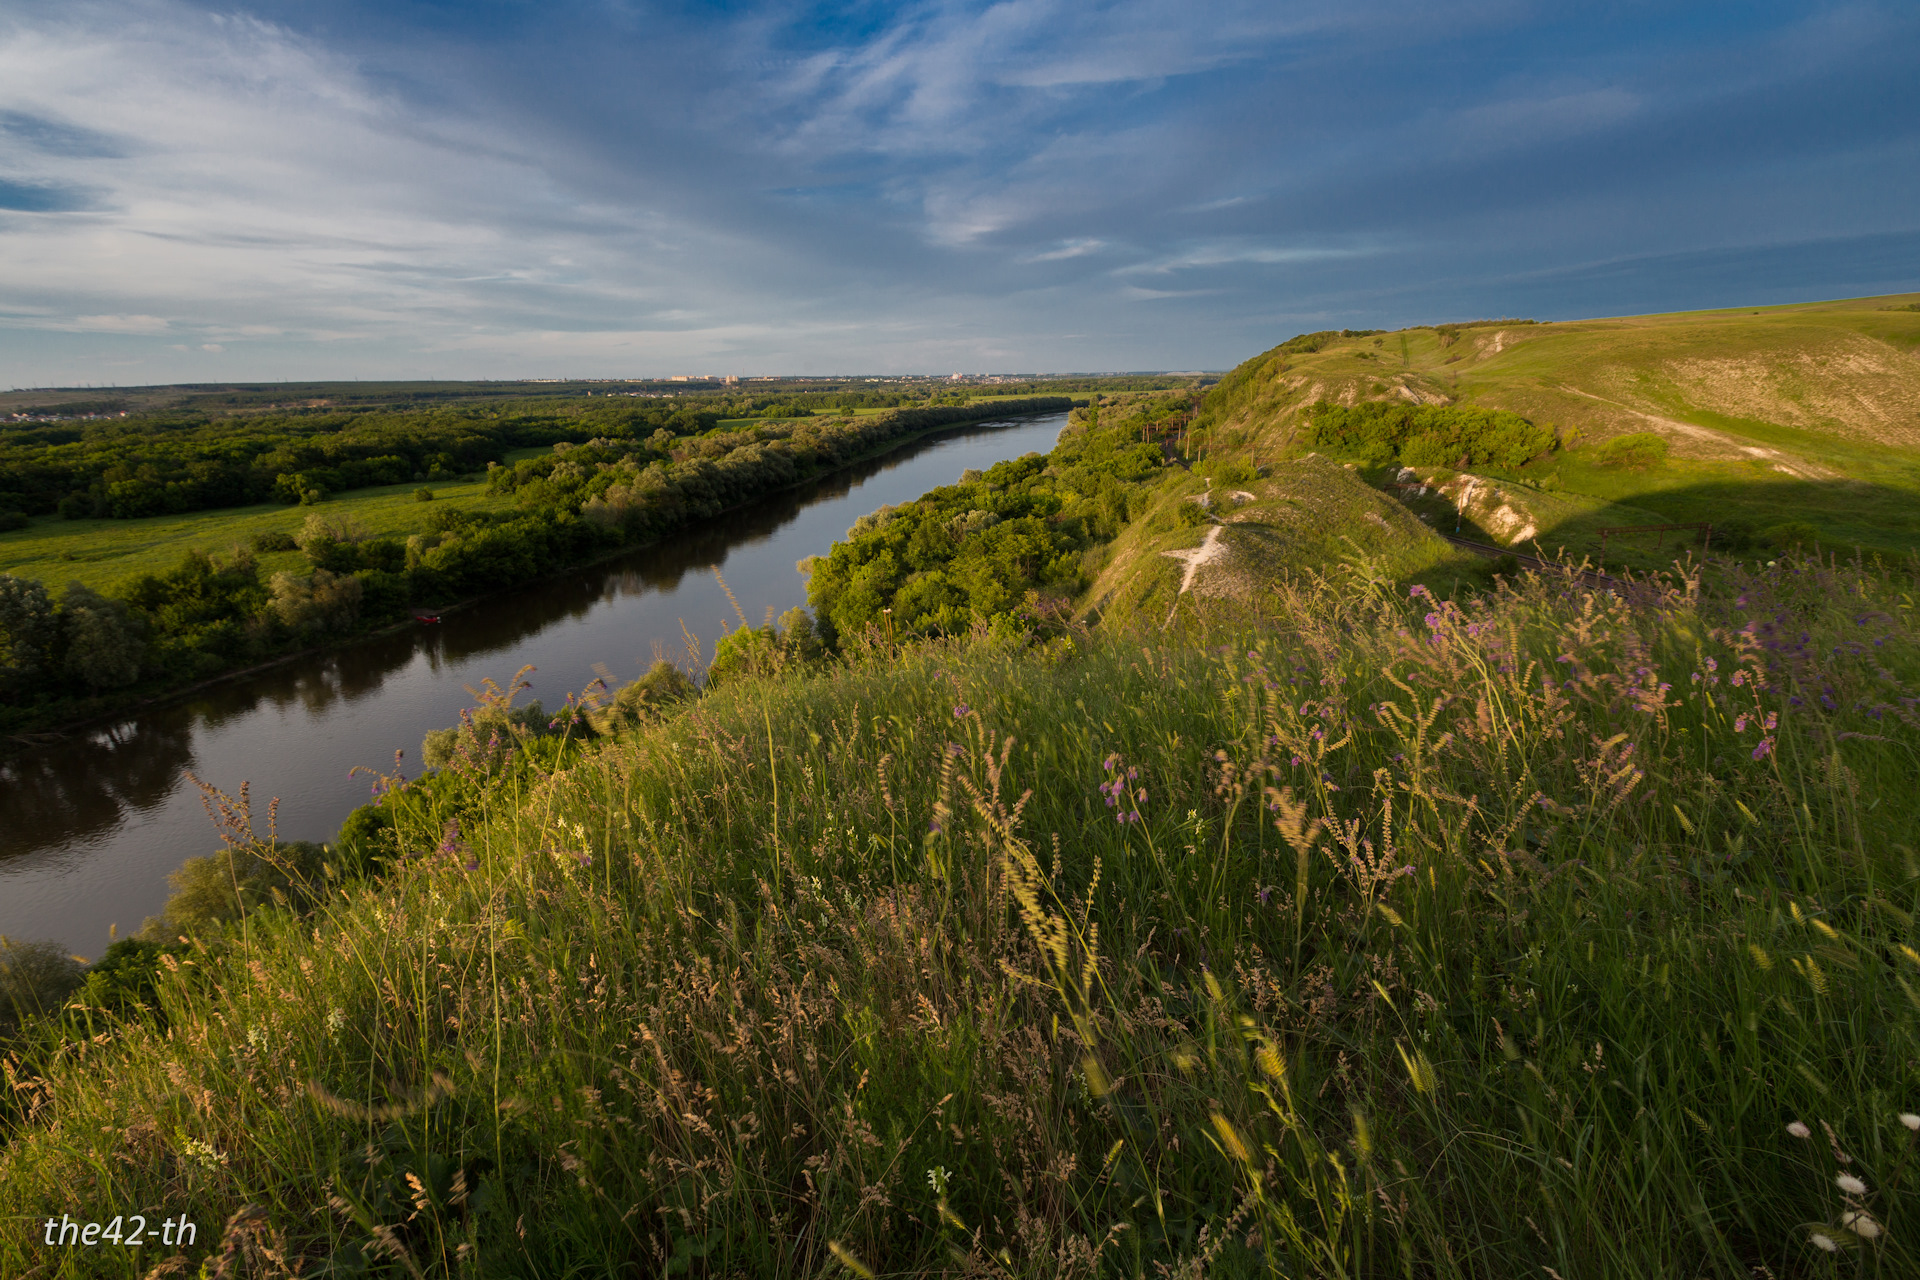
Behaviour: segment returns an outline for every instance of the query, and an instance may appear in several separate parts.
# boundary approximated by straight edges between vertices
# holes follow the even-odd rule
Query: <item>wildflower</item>
[[[1786,1126],[1786,1130],[1790,1135],[1803,1140],[1808,1139],[1811,1131],[1807,1125],[1799,1120],[1795,1120]]]
[[[1898,1118],[1903,1125],[1911,1131],[1920,1131],[1920,1114],[1908,1113],[1901,1113]]]
[[[1408,594],[1410,598],[1425,597],[1431,598],[1428,590],[1425,586],[1418,584],[1414,584],[1409,589]]]
[[[1734,724],[1736,733],[1743,733],[1750,719],[1745,713],[1736,717]]]
[[[1764,737],[1753,750],[1751,757],[1754,761],[1759,761],[1771,753],[1773,746],[1773,739]]]
[[[970,714],[971,710],[966,704],[961,703],[954,706],[953,710],[953,714],[956,719],[964,718]]]
[[[1835,1184],[1844,1192],[1850,1195],[1864,1195],[1868,1188],[1860,1179],[1849,1174],[1836,1175]]]
[[[335,1007],[328,1012],[325,1022],[329,1036],[336,1040],[346,1021],[346,1016],[343,1009]]]
[[[1849,1211],[1841,1216],[1840,1225],[1860,1238],[1868,1240],[1878,1238],[1883,1232],[1883,1228],[1865,1211]]]
[[[258,1026],[253,1026],[248,1029],[247,1038],[250,1049],[257,1051],[264,1049],[267,1041],[267,1034],[263,1028]]]
[[[927,1180],[930,1188],[938,1195],[945,1195],[951,1176],[949,1171],[943,1165],[933,1167],[927,1171]]]
[[[218,1150],[209,1143],[199,1139],[190,1137],[185,1139],[182,1145],[182,1155],[188,1160],[209,1172],[217,1171],[228,1163],[229,1158],[227,1154]]]
[[[1835,1241],[1821,1232],[1811,1232],[1809,1241],[1815,1246],[1825,1252],[1831,1253],[1838,1252],[1839,1246]]]

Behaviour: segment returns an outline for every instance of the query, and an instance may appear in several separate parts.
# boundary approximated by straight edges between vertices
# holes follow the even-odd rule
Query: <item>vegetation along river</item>
[[[330,840],[351,810],[369,799],[368,775],[347,776],[356,764],[391,770],[397,748],[411,777],[425,732],[453,724],[483,679],[504,683],[525,663],[535,667],[527,694],[551,708],[589,683],[602,666],[616,686],[642,673],[659,653],[686,662],[682,622],[706,650],[738,618],[712,571],[717,567],[753,624],[806,600],[796,560],[827,551],[857,517],[885,504],[909,501],[973,468],[1053,447],[1064,413],[957,427],[719,519],[666,542],[485,600],[436,624],[384,635],[226,683],[117,724],[0,760],[0,936],[55,939],[75,954],[96,959],[109,942],[109,927],[132,933],[165,904],[168,873],[188,858],[218,849],[218,838],[188,772],[231,793],[249,782],[257,828],[265,834],[268,802],[278,796],[277,827],[281,839]]]

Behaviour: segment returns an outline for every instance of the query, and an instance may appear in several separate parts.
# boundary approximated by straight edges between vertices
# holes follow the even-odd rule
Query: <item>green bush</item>
[[[69,997],[85,980],[85,969],[82,962],[67,954],[55,943],[43,941],[16,941],[0,936],[0,1038],[14,1034],[27,1021],[57,1012]]]
[[[0,532],[7,532],[25,528],[32,522],[24,512],[13,510],[0,510]]]
[[[1432,406],[1380,401],[1344,406],[1322,401],[1311,407],[1303,437],[1305,444],[1372,465],[1382,465],[1395,456],[1408,465],[1432,467],[1487,466],[1517,468],[1559,446],[1553,429],[1504,410],[1487,410],[1461,406]]]
[[[1770,546],[1782,550],[1800,548],[1811,551],[1817,546],[1820,540],[1818,527],[1806,521],[1790,521],[1772,525],[1761,532],[1761,539]]]
[[[257,552],[263,554],[296,550],[299,544],[292,533],[282,530],[270,530],[253,534],[250,539],[251,546]]]
[[[643,724],[664,714],[674,706],[694,698],[698,692],[697,687],[679,668],[666,659],[658,659],[643,676],[619,689],[596,718],[596,727],[606,732]]]
[[[151,942],[165,942],[179,935],[206,934],[265,905],[308,906],[319,896],[326,881],[322,867],[326,850],[319,844],[301,841],[238,843],[209,855],[188,859],[167,878],[173,890],[160,915],[146,921],[140,936]]]
[[[1657,433],[1641,432],[1617,436],[1600,445],[1594,452],[1594,460],[1597,465],[1619,469],[1648,470],[1665,462],[1669,451],[1668,441]]]

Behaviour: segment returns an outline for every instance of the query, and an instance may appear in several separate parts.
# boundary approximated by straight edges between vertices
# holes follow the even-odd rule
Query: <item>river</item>
[[[329,841],[350,811],[370,798],[367,775],[347,776],[356,764],[391,770],[397,748],[415,773],[423,734],[454,723],[483,678],[504,683],[525,663],[535,667],[528,694],[551,708],[605,670],[616,685],[639,675],[659,653],[686,663],[683,622],[710,655],[714,639],[739,621],[712,570],[718,568],[753,624],[806,600],[796,560],[827,551],[859,515],[958,480],[963,470],[1051,448],[1066,417],[1063,413],[957,427],[693,529],[673,540],[491,597],[434,625],[408,628],[222,684],[117,724],[0,760],[0,936],[56,940],[74,954],[96,959],[108,943],[110,926],[129,934],[162,908],[169,891],[165,876],[187,858],[216,850],[219,840],[188,773],[230,792],[247,782],[261,833],[274,797],[280,838]]]

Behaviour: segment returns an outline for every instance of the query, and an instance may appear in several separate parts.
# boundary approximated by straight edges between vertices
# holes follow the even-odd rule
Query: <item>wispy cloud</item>
[[[1920,15],[1889,5],[1786,5],[1691,18],[1649,3],[1593,13],[1518,0],[1256,3],[1251,0],[913,0],[892,6],[774,3],[732,14],[577,0],[470,10],[417,0],[341,0],[322,9],[262,0],[245,13],[186,0],[17,0],[0,18],[0,330],[0,381],[85,381],[92,362],[140,360],[154,379],[255,374],[655,372],[720,361],[746,369],[949,368],[991,358],[1029,369],[1225,365],[1282,337],[1286,323],[1392,323],[1502,307],[1558,280],[1563,315],[1616,296],[1563,264],[1654,255],[1674,264],[1743,243],[1841,245],[1911,229],[1920,189]],[[1722,302],[1723,272],[1636,275],[1640,309]]]

